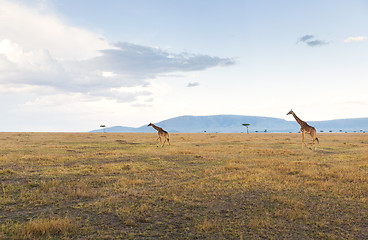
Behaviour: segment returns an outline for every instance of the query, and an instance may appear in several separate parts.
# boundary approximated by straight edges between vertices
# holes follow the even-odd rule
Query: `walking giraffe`
[[[313,140],[312,144],[314,144],[316,140],[319,144],[319,141],[317,137],[316,136],[316,129],[300,119],[296,115],[291,109],[287,114],[288,115],[292,114],[295,119],[301,127],[302,137],[302,141],[304,145],[303,144],[303,148],[305,144],[306,145],[304,140],[305,136],[305,133],[307,133],[311,135]]]
[[[170,146],[169,136],[168,132],[162,129],[162,128],[155,125],[151,123],[148,126],[148,127],[151,126],[156,130],[158,131],[158,136],[157,140],[160,140],[160,143],[162,143],[162,141],[161,137],[164,137],[164,141],[162,145],[162,148],[167,140],[168,144],[169,143]]]

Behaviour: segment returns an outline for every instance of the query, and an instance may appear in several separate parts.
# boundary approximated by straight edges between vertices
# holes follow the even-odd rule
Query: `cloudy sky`
[[[117,0],[0,0],[0,91],[1,131],[86,131],[98,129],[100,125],[137,127],[150,122],[155,122],[182,115],[200,115],[231,114],[275,117],[294,120],[285,114],[292,108],[300,118],[307,121],[346,118],[368,117],[368,2],[364,0],[312,0],[308,1],[272,0],[218,0],[208,1],[186,0],[137,0],[133,1]]]

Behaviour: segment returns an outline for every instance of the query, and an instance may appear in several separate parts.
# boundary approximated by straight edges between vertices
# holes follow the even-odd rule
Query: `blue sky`
[[[106,1],[38,0],[0,0],[0,108],[2,112],[2,126],[0,131],[88,131],[96,128],[100,125],[113,126],[119,125],[137,127],[150,122],[155,122],[182,115],[234,114],[277,117],[292,120],[285,114],[292,108],[299,117],[305,121],[344,118],[368,117],[368,59],[367,55],[368,49],[368,2],[363,0],[301,1],[134,1],[110,0]]]

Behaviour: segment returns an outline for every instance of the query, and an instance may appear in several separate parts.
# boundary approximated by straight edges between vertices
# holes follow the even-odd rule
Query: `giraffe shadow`
[[[132,145],[136,145],[140,143],[132,142],[128,142],[125,140],[116,140],[115,142],[122,144]]]
[[[318,149],[314,150],[314,152],[322,154],[335,154],[339,153],[339,151],[331,149],[321,148],[316,148]]]

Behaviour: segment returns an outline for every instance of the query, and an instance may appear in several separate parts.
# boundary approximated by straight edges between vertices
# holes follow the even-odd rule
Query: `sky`
[[[311,121],[368,117],[368,0],[317,0],[303,1],[281,0],[185,0],[105,0],[0,0],[0,132],[82,132],[98,129],[101,125],[138,127],[146,124],[184,115],[208,115],[227,114],[274,117],[293,121],[286,113],[291,109],[304,121]]]

